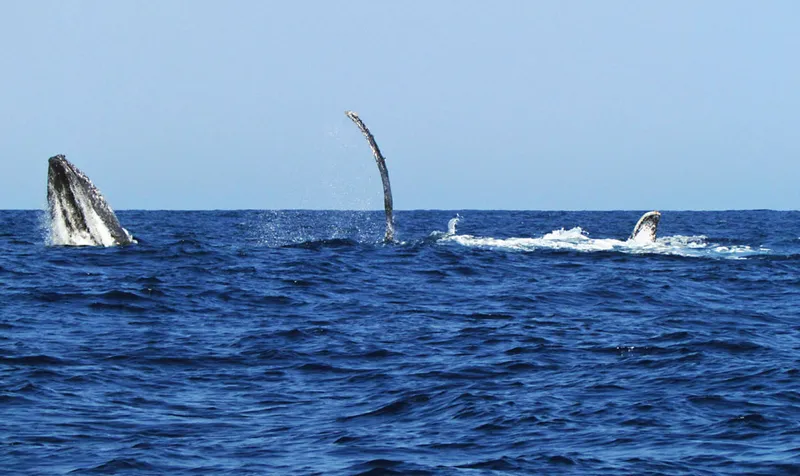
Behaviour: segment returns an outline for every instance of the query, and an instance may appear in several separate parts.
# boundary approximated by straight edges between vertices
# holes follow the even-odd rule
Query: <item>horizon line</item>
[[[496,209],[484,208],[445,209],[441,208],[419,208],[417,209],[395,209],[396,212],[440,211],[445,212],[484,212],[495,211],[518,212],[637,212],[654,210],[664,212],[722,212],[745,211],[761,211],[784,212],[800,211],[800,209],[778,208],[754,208],[730,209],[722,208],[700,209],[579,209],[512,209],[500,208]],[[205,208],[127,208],[114,210],[118,212],[144,211],[191,212],[202,212],[261,211],[326,212],[336,211],[343,212],[384,212],[384,209],[335,209],[313,208]],[[5,208],[0,211],[47,211],[46,208]]]

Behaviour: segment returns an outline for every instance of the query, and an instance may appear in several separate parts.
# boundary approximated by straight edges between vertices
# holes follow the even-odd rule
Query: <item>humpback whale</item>
[[[112,246],[129,244],[133,242],[131,234],[121,226],[117,217],[104,198],[88,177],[62,155],[56,155],[49,159],[47,195],[50,218],[51,240],[53,244],[64,245]]]
[[[629,239],[641,243],[648,243],[655,242],[659,222],[661,215],[659,211],[651,211],[644,214],[637,222]]]
[[[390,182],[385,160],[372,134],[356,113],[352,111],[345,111],[345,113],[359,128],[365,137],[371,149],[375,159],[381,176],[384,193],[384,202],[386,221],[386,230],[384,240],[386,242],[392,242],[394,238],[393,207],[393,202]]]

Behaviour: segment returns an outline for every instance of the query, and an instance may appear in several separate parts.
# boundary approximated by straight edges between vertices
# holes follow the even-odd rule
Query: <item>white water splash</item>
[[[263,212],[258,219],[258,223],[251,232],[251,239],[260,244],[269,247],[277,247],[330,240],[351,240],[358,243],[371,243],[382,242],[385,229],[385,220],[383,212],[367,211],[313,211],[291,210],[269,210]]]
[[[768,253],[772,250],[761,247],[755,249],[746,245],[725,246],[707,242],[705,236],[686,236],[678,235],[659,238],[654,242],[639,242],[634,240],[602,239],[591,239],[579,226],[568,230],[562,229],[552,231],[539,238],[497,238],[450,234],[443,236],[439,242],[451,242],[468,247],[514,251],[557,250],[568,250],[584,252],[613,251],[635,254],[651,254],[738,259],[743,259],[749,256]]]

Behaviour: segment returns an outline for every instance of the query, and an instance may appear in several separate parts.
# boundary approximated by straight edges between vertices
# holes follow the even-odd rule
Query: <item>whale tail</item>
[[[133,239],[129,232],[121,226],[117,217],[100,192],[88,177],[62,155],[57,155],[49,158],[47,194],[50,222],[51,240],[53,244],[66,245],[103,246],[124,245],[132,243]]]
[[[657,230],[661,215],[659,211],[651,211],[644,214],[637,222],[629,239],[641,243],[648,243],[656,241]]]
[[[371,149],[377,164],[382,180],[384,195],[384,202],[386,221],[386,230],[384,239],[385,243],[394,241],[393,201],[388,172],[384,158],[373,136],[369,130],[359,117],[357,113],[352,111],[345,111],[345,113],[359,128],[365,137]]]

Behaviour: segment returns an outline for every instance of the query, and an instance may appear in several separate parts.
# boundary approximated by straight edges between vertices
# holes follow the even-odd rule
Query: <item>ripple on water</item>
[[[344,216],[330,211],[120,212],[120,219],[142,241],[126,249],[48,248],[28,222],[0,210],[0,246],[5,252],[0,271],[0,439],[4,447],[3,470],[14,473],[279,474],[790,474],[798,473],[800,404],[797,355],[800,327],[794,323],[799,300],[800,214],[793,212],[664,212],[660,234],[665,240],[648,250],[621,242],[641,212],[505,212],[459,211],[458,235],[442,233],[456,212],[425,211],[397,212],[398,231],[404,241],[393,246],[379,243],[383,225],[381,211]]]

